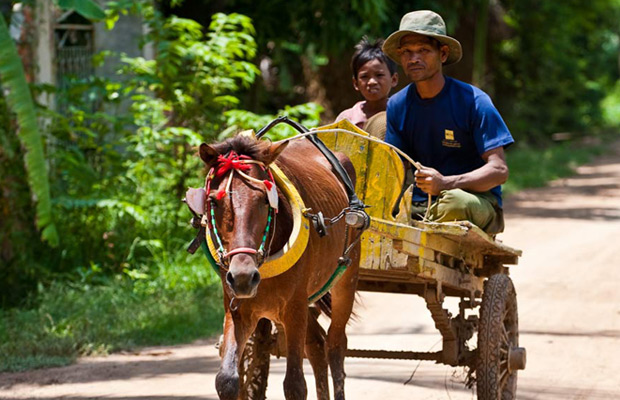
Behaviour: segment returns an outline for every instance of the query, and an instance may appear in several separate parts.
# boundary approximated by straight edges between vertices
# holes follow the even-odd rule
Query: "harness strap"
[[[349,208],[357,210],[363,210],[366,206],[357,196],[351,179],[345,169],[331,150],[317,137],[315,133],[310,133],[310,130],[299,123],[290,119],[285,116],[280,116],[258,131],[255,138],[259,139],[274,126],[280,123],[285,123],[291,126],[303,134],[308,134],[307,138],[324,156],[332,166],[337,176],[343,185],[349,201]]]
[[[325,295],[326,293],[330,291],[347,269],[348,265],[346,262],[339,262],[339,263],[335,271],[322,288],[321,288],[315,293],[308,298],[308,303],[311,304],[315,302]]]

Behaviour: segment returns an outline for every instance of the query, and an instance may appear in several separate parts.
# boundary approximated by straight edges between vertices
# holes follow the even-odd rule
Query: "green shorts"
[[[503,211],[498,204],[497,199],[491,192],[475,193],[469,192],[459,189],[452,190],[444,190],[439,194],[431,206],[429,212],[429,220],[435,222],[446,222],[466,220],[471,222],[476,225],[489,234],[496,234],[504,231],[504,226]],[[414,202],[412,205],[412,218],[415,220],[421,220],[425,215],[427,206],[427,202]]]

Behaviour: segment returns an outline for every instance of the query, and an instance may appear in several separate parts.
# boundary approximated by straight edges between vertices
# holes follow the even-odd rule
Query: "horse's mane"
[[[265,153],[263,151],[269,144],[263,140],[262,142],[250,137],[242,136],[238,135],[216,144],[212,146],[218,153],[224,155],[231,151],[235,151],[239,155],[245,155],[255,160],[264,162]]]

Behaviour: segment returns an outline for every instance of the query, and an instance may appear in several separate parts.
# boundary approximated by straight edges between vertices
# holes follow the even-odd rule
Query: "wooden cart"
[[[517,371],[524,368],[526,362],[525,349],[519,347],[517,304],[515,290],[505,265],[516,265],[521,251],[506,246],[467,221],[457,221],[450,223],[427,223],[410,220],[412,186],[401,196],[405,175],[402,161],[389,147],[341,132],[327,132],[334,129],[343,129],[363,135],[369,135],[346,121],[319,128],[318,136],[330,149],[348,154],[357,171],[356,193],[364,203],[370,206],[367,211],[371,218],[370,227],[362,236],[359,290],[366,291],[413,294],[423,297],[443,340],[442,350],[435,352],[364,350],[348,349],[347,356],[396,359],[429,360],[454,366],[468,366],[470,383],[476,383],[478,400],[506,400],[516,398]],[[272,330],[270,321],[261,321],[248,347],[243,365],[246,388],[243,395],[249,399],[263,399],[269,362],[269,353],[282,355],[278,342],[283,342],[271,335]],[[452,315],[442,306],[446,295],[460,298],[458,315]],[[470,341],[477,331],[477,347],[470,349]]]

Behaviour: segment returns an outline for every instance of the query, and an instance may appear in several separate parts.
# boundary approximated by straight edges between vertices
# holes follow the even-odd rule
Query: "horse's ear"
[[[200,157],[207,166],[208,167],[210,166],[216,161],[219,154],[217,152],[214,148],[210,146],[205,143],[202,143],[199,148],[199,151]]]
[[[276,143],[272,144],[263,151],[263,159],[266,166],[274,162],[281,153],[286,147],[290,141],[284,141],[280,143]]]

